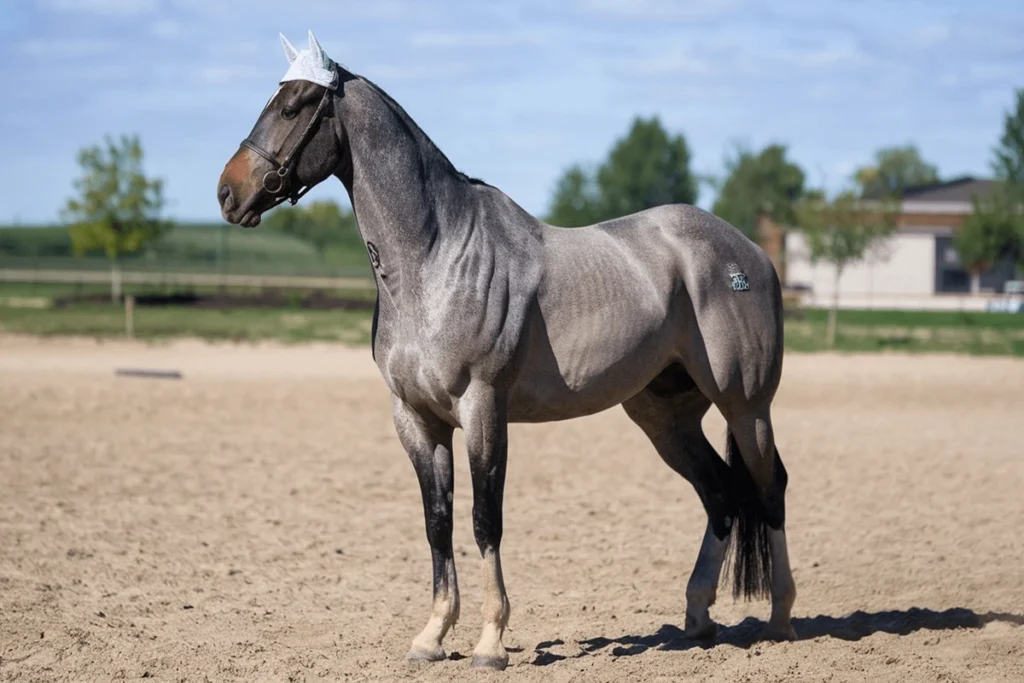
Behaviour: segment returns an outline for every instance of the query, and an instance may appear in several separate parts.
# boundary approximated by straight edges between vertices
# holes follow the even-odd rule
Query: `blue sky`
[[[837,188],[880,146],[914,142],[945,176],[988,173],[990,156],[1015,87],[1024,87],[1024,4],[1016,0],[818,0],[559,0],[511,2],[394,0],[0,0],[0,214],[0,223],[54,221],[73,186],[76,149],[100,141],[105,133],[138,132],[147,151],[147,171],[166,179],[167,213],[182,220],[216,218],[216,179],[287,68],[276,36],[280,30],[299,46],[310,27],[333,59],[378,83],[401,103],[461,170],[495,184],[533,213],[544,213],[556,178],[569,163],[599,161],[636,114],[658,114],[669,129],[686,134],[697,173],[721,174],[724,157],[737,141],[756,147],[777,141],[786,143],[814,184]],[[332,179],[310,193],[310,198],[345,197],[341,185]],[[712,190],[703,188],[699,204],[709,207]]]

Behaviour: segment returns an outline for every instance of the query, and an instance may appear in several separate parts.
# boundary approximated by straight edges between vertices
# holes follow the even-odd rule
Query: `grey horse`
[[[501,639],[511,613],[499,560],[509,423],[567,420],[620,405],[648,436],[662,459],[694,487],[708,514],[707,527],[686,592],[685,631],[690,638],[713,639],[717,629],[709,614],[728,549],[733,551],[734,596],[771,598],[765,638],[792,639],[791,611],[795,595],[784,530],[786,473],[775,445],[770,410],[781,376],[783,335],[781,289],[775,269],[763,251],[731,225],[691,205],[664,205],[588,227],[564,229],[537,220],[497,188],[461,174],[401,107],[378,86],[331,61],[310,32],[308,49],[296,50],[282,36],[290,70],[218,180],[218,198],[226,221],[255,228],[262,213],[286,200],[296,201],[311,187],[334,175],[347,189],[378,285],[371,353],[393,397],[393,424],[418,476],[433,564],[433,607],[426,626],[413,640],[409,660],[434,661],[446,658],[441,641],[459,617],[460,603],[452,545],[453,429],[464,429],[473,489],[473,531],[482,557],[484,626],[471,665],[503,670],[509,658]],[[724,461],[707,440],[700,422],[713,403],[729,424]]]

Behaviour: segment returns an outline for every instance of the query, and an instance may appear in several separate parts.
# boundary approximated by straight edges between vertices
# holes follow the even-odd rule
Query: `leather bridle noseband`
[[[272,164],[276,170],[266,172],[263,178],[261,190],[276,197],[276,201],[263,211],[277,206],[287,200],[293,205],[313,187],[309,186],[296,186],[292,172],[300,154],[312,136],[333,100],[333,95],[336,91],[340,80],[337,68],[333,63],[331,68],[334,73],[334,79],[331,85],[326,88],[317,108],[302,134],[282,161],[278,161],[275,156],[261,147],[251,139],[252,133],[240,143],[240,146],[248,148]]]

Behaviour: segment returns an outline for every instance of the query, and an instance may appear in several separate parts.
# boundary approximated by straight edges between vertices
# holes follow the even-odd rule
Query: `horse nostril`
[[[227,184],[223,184],[218,193],[218,198],[223,208],[229,210],[233,208],[234,202],[233,202],[231,190]]]

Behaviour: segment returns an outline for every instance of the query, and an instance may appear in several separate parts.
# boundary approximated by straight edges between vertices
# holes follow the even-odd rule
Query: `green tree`
[[[972,294],[977,292],[980,275],[989,269],[999,260],[1008,257],[1019,263],[1024,242],[1024,219],[1018,201],[1004,186],[996,191],[991,197],[984,200],[974,197],[973,202],[973,212],[965,219],[964,225],[953,234],[953,244],[963,266],[972,276]]]
[[[357,230],[354,216],[352,212],[343,208],[334,200],[321,200],[302,205],[280,207],[270,212],[263,224],[269,229],[288,234],[312,244],[322,259],[331,247],[338,246],[352,247],[357,245],[362,251],[362,242]]]
[[[855,173],[855,179],[860,188],[860,196],[864,198],[877,199],[901,197],[904,190],[910,187],[938,182],[939,178],[936,166],[925,161],[915,145],[886,147],[875,152],[874,164],[858,169]]]
[[[954,235],[954,245],[965,267],[972,275],[972,289],[976,289],[979,275],[1003,258],[1011,258],[1019,268],[1024,268],[1024,88],[1015,90],[1015,106],[1004,115],[1003,131],[993,153],[992,170],[1000,184],[989,197],[982,200],[974,198],[973,212],[965,221],[964,227]]]
[[[726,159],[727,175],[721,184],[712,212],[738,228],[751,238],[755,238],[758,216],[766,213],[774,222],[785,225],[792,225],[796,219],[796,204],[803,192],[805,176],[801,168],[786,159],[786,146],[773,143],[757,153],[745,148],[737,148],[735,156]]]
[[[105,251],[111,263],[111,299],[115,302],[121,298],[120,256],[138,251],[142,246],[164,234],[170,226],[169,222],[160,219],[160,212],[163,207],[163,181],[145,176],[143,168],[143,150],[138,136],[122,136],[117,140],[107,135],[103,144],[85,148],[78,153],[78,163],[83,173],[74,183],[78,195],[68,199],[62,215],[68,224],[72,245],[76,255],[99,250]]]
[[[1004,129],[999,142],[994,151],[993,171],[997,178],[1007,183],[1011,192],[1019,201],[1024,201],[1024,88],[1020,88],[1015,91],[1015,108],[1004,115]]]
[[[996,177],[1004,182],[1001,220],[1015,227],[1005,231],[1013,231],[1012,242],[1007,251],[1012,254],[1018,269],[1024,269],[1024,88],[1017,88],[1015,92],[1015,108],[1004,116],[1004,130],[999,143],[995,150],[995,160],[993,164]]]
[[[835,344],[839,295],[839,283],[843,272],[848,266],[861,260],[867,255],[870,248],[895,231],[898,209],[896,203],[890,200],[865,202],[858,197],[858,192],[847,190],[830,199],[821,199],[817,193],[814,199],[802,201],[797,208],[798,223],[805,236],[811,263],[825,261],[835,268],[833,302],[829,313],[827,333],[827,344],[830,348]]]
[[[690,153],[683,135],[669,136],[657,116],[648,119],[635,118],[628,134],[614,145],[606,162],[597,171],[597,181],[606,217],[618,217],[656,206],[673,203],[695,204],[698,196],[698,185],[689,168]]]
[[[557,183],[548,218],[549,223],[565,227],[578,227],[601,221],[600,198],[593,175],[577,164],[567,169]]]
[[[690,153],[684,137],[680,135],[670,136],[656,116],[649,119],[635,117],[627,134],[615,142],[606,159],[592,175],[578,165],[569,167],[557,184],[548,219],[553,224],[567,226],[598,222],[622,216],[656,206],[671,203],[696,204],[698,192],[697,180],[689,169]]]

